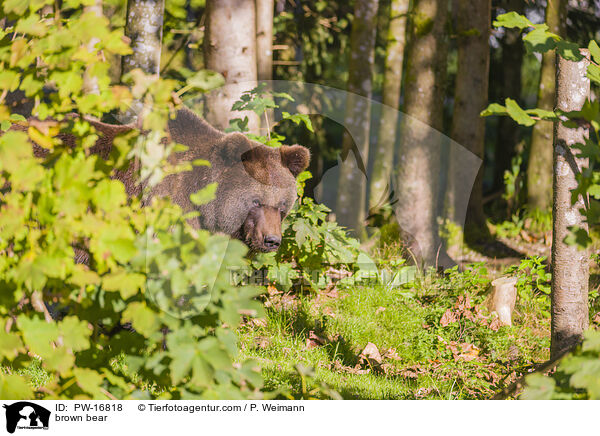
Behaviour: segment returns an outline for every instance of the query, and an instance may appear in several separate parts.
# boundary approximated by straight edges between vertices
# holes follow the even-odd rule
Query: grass
[[[516,308],[514,326],[497,328],[483,308],[487,285],[492,278],[481,264],[461,273],[452,270],[445,276],[401,287],[371,286],[343,287],[327,294],[292,295],[278,294],[266,298],[267,318],[246,324],[240,331],[241,358],[253,358],[261,363],[267,389],[287,389],[297,396],[301,381],[294,369],[296,364],[314,367],[314,385],[325,383],[346,399],[474,399],[487,398],[549,356],[549,319],[538,311],[540,296],[520,300]],[[362,353],[368,343],[374,344],[382,358],[370,359]],[[448,312],[457,319],[448,323],[441,319]]]
[[[266,318],[247,321],[239,330],[240,346],[239,360],[254,359],[261,365],[266,390],[277,396],[300,398],[334,398],[359,399],[486,399],[530,371],[535,365],[548,359],[550,330],[547,268],[542,258],[521,260],[520,268],[513,267],[503,271],[490,271],[484,263],[470,265],[460,272],[455,268],[442,275],[432,275],[400,285],[339,285],[317,293],[282,293],[273,288],[265,296]],[[512,326],[498,327],[485,308],[489,282],[502,273],[519,275],[519,290]],[[374,250],[379,267],[395,271],[404,264],[402,247],[386,246]],[[36,390],[52,381],[38,359],[16,373],[25,375]],[[591,275],[590,310],[593,325],[600,326],[600,275],[595,267]],[[142,389],[160,396],[161,390],[136,378]],[[112,361],[113,369],[124,369],[122,356]],[[3,367],[3,372],[12,372],[11,368]]]

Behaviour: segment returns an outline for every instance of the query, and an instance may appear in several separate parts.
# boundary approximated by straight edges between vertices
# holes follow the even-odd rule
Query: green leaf
[[[137,254],[137,248],[136,248],[133,240],[126,238],[118,238],[110,240],[110,249],[112,254],[116,260],[122,263],[127,263],[131,258]]]
[[[83,265],[76,265],[72,272],[72,276],[68,278],[68,282],[74,284],[79,287],[82,287],[88,285],[96,285],[100,284],[100,278],[95,271],[85,269]]]
[[[534,29],[526,35],[523,39],[527,48],[532,51],[542,53],[544,53],[555,48],[560,37],[559,36],[548,31],[548,26],[544,24],[534,25]]]
[[[584,229],[576,226],[570,226],[568,228],[570,232],[564,239],[564,243],[570,246],[574,246],[575,245],[583,249],[589,247],[593,241],[590,237],[588,232]]]
[[[72,369],[75,361],[75,356],[64,347],[58,347],[43,356],[43,362],[46,367],[51,370],[56,371],[60,374],[65,373]]]
[[[535,124],[535,120],[534,120],[513,100],[509,98],[505,99],[505,103],[508,115],[518,123],[527,126],[531,126]]]
[[[24,350],[22,341],[19,336],[13,333],[6,333],[3,328],[0,332],[0,355],[6,357],[10,360],[14,359],[18,354]]]
[[[587,68],[587,76],[589,79],[597,84],[600,84],[600,67],[597,65],[590,64]]]
[[[310,228],[307,224],[305,220],[301,219],[297,219],[292,225],[293,230],[294,228],[295,234],[295,240],[298,246],[302,247],[306,243],[307,236],[311,234]]]
[[[597,64],[600,63],[600,48],[596,42],[595,40],[591,40],[588,46],[588,48],[593,59]]]
[[[551,378],[537,373],[526,376],[526,380],[527,386],[520,398],[524,400],[548,400],[552,399],[554,391],[556,385],[554,380]]]
[[[186,344],[185,346],[181,346],[171,353],[172,359],[170,365],[170,370],[171,380],[174,385],[176,385],[186,376],[187,376],[192,366],[192,362],[196,354],[196,350],[193,344]]]
[[[104,179],[100,181],[95,187],[92,192],[92,198],[98,207],[108,212],[113,210],[126,203],[127,197],[123,183],[117,180]]]
[[[89,338],[93,331],[86,321],[80,319],[74,316],[66,316],[59,324],[59,330],[62,337],[64,346],[75,351],[82,351],[90,347]]]
[[[515,28],[524,29],[529,27],[533,27],[533,23],[524,16],[519,14],[516,12],[509,12],[504,14],[499,15],[493,23],[494,27],[500,27]]]
[[[40,37],[45,35],[47,31],[46,26],[41,22],[40,18],[37,14],[33,14],[26,18],[21,19],[17,22],[16,31],[22,33]]]
[[[480,114],[480,116],[484,117],[494,115],[508,115],[508,113],[505,107],[499,104],[495,103],[490,103],[487,108],[483,110]]]
[[[196,205],[202,205],[208,203],[216,198],[216,193],[218,185],[217,183],[211,183],[202,189],[190,195],[190,200]]]
[[[96,399],[104,399],[106,398],[101,389],[104,379],[103,375],[91,369],[87,368],[74,368],[73,373],[77,381],[77,383],[81,389],[90,394]]]
[[[58,340],[59,334],[58,324],[52,323],[48,323],[44,320],[37,318],[29,318],[26,314],[22,314],[17,317],[17,325],[22,333],[24,342],[31,351],[43,357],[48,356],[53,350],[53,344]]]
[[[578,44],[562,40],[557,42],[556,49],[560,56],[565,59],[570,61],[577,62],[581,61],[584,57],[581,52]]]
[[[282,112],[283,119],[288,119],[292,121],[297,125],[301,124],[299,123],[304,123],[307,128],[310,132],[314,132],[314,128],[313,128],[311,120],[309,116],[305,114],[299,114],[299,113],[291,115],[290,113],[283,111],[285,112]]]
[[[119,271],[117,272],[110,273],[102,277],[102,288],[108,291],[118,291],[122,298],[126,300],[136,294],[143,288],[146,279],[145,275],[137,273],[131,273],[124,271]]]
[[[138,332],[146,337],[149,336],[157,330],[160,324],[157,314],[146,306],[145,303],[137,302],[132,302],[122,314],[123,321],[132,323],[133,328]]]
[[[6,0],[3,2],[4,12],[9,13],[13,12],[17,15],[22,16],[27,9],[29,5],[29,1],[19,0]]]
[[[33,399],[34,397],[33,391],[27,382],[22,376],[11,374],[11,375],[0,373],[0,397],[4,400],[16,400]]]
[[[187,85],[193,88],[198,89],[204,92],[223,86],[225,84],[225,80],[223,76],[219,73],[214,71],[208,70],[201,70],[192,76],[187,80]]]

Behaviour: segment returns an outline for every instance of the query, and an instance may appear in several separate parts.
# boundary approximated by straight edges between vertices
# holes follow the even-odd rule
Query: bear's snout
[[[282,242],[281,229],[281,215],[277,208],[265,206],[258,206],[251,209],[243,225],[243,238],[252,250],[263,252],[270,252],[278,250]]]
[[[279,250],[278,249],[281,244],[281,237],[274,235],[268,235],[264,237],[263,242],[264,245],[268,250],[273,251]]]

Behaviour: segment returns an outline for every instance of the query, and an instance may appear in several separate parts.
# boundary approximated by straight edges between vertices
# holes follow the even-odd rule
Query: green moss
[[[427,34],[431,32],[433,28],[434,24],[433,18],[428,16],[421,13],[417,13],[413,15],[413,31],[415,35],[419,37]]]

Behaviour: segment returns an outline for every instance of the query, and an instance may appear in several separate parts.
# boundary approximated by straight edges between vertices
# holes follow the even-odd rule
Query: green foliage
[[[0,91],[0,123],[5,132],[0,138],[0,358],[3,371],[0,375],[0,399],[30,398],[241,398],[258,395],[263,382],[253,361],[237,362],[236,331],[242,316],[260,315],[262,307],[255,299],[261,289],[231,284],[229,269],[246,267],[244,244],[191,228],[179,208],[158,197],[142,208],[141,198],[127,196],[123,184],[112,177],[135,157],[141,163],[141,177],[150,188],[166,173],[183,170],[168,165],[165,158],[177,147],[166,140],[166,122],[174,111],[173,91],[179,87],[207,88],[202,83],[215,78],[192,76],[188,84],[149,76],[136,69],[126,79],[131,89],[111,84],[104,54],[122,55],[130,52],[119,30],[111,30],[107,20],[81,11],[87,2],[65,1],[61,13],[40,18],[38,11],[45,2],[7,1],[1,6],[14,24],[0,34]],[[108,111],[125,110],[133,99],[145,102],[143,124],[146,136],[134,131],[117,137],[109,157],[105,160],[88,152],[98,136],[85,117],[73,117],[70,112],[100,117]],[[7,92],[22,89],[35,103],[33,113],[46,122],[26,122],[1,103]],[[84,91],[81,78],[88,73],[97,78],[99,94]],[[198,205],[214,198],[214,185],[194,194],[193,201]],[[75,263],[75,251],[84,250],[90,255],[85,264]],[[76,138],[72,147],[56,138],[62,132]],[[48,150],[44,158],[34,155],[32,141]],[[92,38],[98,39],[92,49],[89,44]]]
[[[524,181],[521,173],[521,169],[523,157],[521,153],[517,153],[511,160],[511,168],[505,171],[503,176],[504,180],[505,191],[502,196],[511,209],[519,204],[519,195],[523,190]]]
[[[546,317],[550,317],[550,288],[551,274],[547,271],[547,267],[544,263],[546,258],[542,256],[532,256],[522,260],[518,266],[512,266],[505,271],[505,274],[516,275],[518,278],[517,284],[518,298],[524,302],[534,304],[540,311],[542,316]]]
[[[507,98],[504,106],[494,102],[481,112],[481,116],[500,115],[509,116],[518,123],[525,126],[532,126],[537,121],[550,121],[563,123],[566,127],[575,128],[584,125],[591,127],[594,135],[583,144],[573,144],[572,149],[579,150],[578,157],[585,157],[589,159],[589,165],[576,175],[578,186],[572,190],[572,201],[576,200],[580,194],[584,198],[594,199],[586,203],[586,208],[582,212],[589,226],[593,226],[600,221],[600,206],[598,202],[600,198],[600,137],[598,133],[600,129],[600,104],[596,101],[586,100],[580,111],[564,112],[559,110],[551,111],[540,109],[523,109],[513,100]],[[509,12],[498,17],[493,25],[530,31],[523,38],[529,50],[538,53],[544,53],[550,50],[556,50],[557,55],[571,61],[582,61],[583,56],[577,44],[562,40],[559,36],[548,31],[548,26],[544,24],[533,24],[525,17],[514,12]],[[588,45],[588,49],[591,55],[590,63],[587,69],[587,77],[596,85],[600,85],[600,48],[596,42],[592,40]],[[587,232],[580,228],[572,228],[569,236],[565,239],[566,243],[588,248],[592,242]]]
[[[492,274],[483,263],[465,266],[464,271],[450,270],[443,276],[433,275],[421,280],[412,280],[402,286],[393,287],[368,283],[342,284],[316,294],[273,293],[266,298],[266,318],[259,323],[248,323],[242,327],[242,354],[262,360],[265,385],[275,389],[290,389],[296,399],[302,395],[302,388],[294,368],[298,362],[314,367],[315,382],[325,382],[347,399],[486,399],[521,375],[528,372],[535,362],[545,359],[549,342],[549,322],[539,327],[537,317],[528,316],[530,309],[517,300],[517,310],[523,318],[510,327],[496,327],[484,304]],[[382,358],[381,364],[366,361],[360,355],[369,342],[376,346]]]
[[[282,229],[283,235],[281,247],[276,253],[258,255],[253,261],[253,266],[258,269],[266,268],[267,278],[285,290],[289,289],[294,283],[302,283],[315,290],[322,289],[332,282],[328,274],[330,268],[341,269],[351,272],[358,271],[362,266],[365,270],[374,265],[368,256],[360,250],[358,241],[348,236],[345,230],[336,223],[328,220],[327,215],[330,211],[326,206],[314,203],[313,199],[302,197],[284,222]],[[299,190],[303,190],[303,184],[301,184]]]
[[[545,376],[541,374],[532,374],[526,378],[526,387],[519,399],[585,399],[596,400],[600,399],[600,331],[590,330],[584,332],[584,341],[575,351],[562,359],[554,373],[550,376]]]
[[[373,261],[359,249],[359,241],[349,237],[344,229],[334,222],[329,221],[327,217],[330,210],[324,205],[317,204],[311,199],[303,196],[305,181],[313,177],[306,171],[297,177],[298,194],[300,198],[284,222],[282,228],[282,243],[277,253],[259,254],[252,260],[253,268],[260,270],[266,270],[266,279],[287,291],[293,284],[305,284],[315,290],[325,288],[331,281],[328,272],[329,268],[342,268],[354,272],[360,269],[359,262],[366,268],[374,265]],[[235,111],[251,110],[261,117],[270,109],[279,108],[281,101],[293,101],[292,97],[286,93],[279,93],[268,90],[266,84],[263,83],[250,91],[243,93],[239,101],[235,102],[232,108]],[[268,136],[259,136],[246,133],[249,138],[269,146],[278,147],[285,140],[283,136],[268,132]],[[309,117],[302,114],[291,114],[284,112],[283,117],[292,121],[296,124],[304,124],[308,130],[314,131]],[[242,119],[238,118],[230,121],[229,131],[238,131],[247,132],[248,118]]]
[[[230,125],[225,132],[244,132],[251,139],[272,147],[279,147],[286,138],[273,132],[268,124],[267,110],[278,109],[283,101],[295,101],[290,95],[284,92],[275,92],[267,89],[267,84],[263,82],[253,89],[245,92],[241,95],[240,100],[236,101],[232,107],[232,111],[253,111],[259,118],[264,116],[267,124],[267,136],[262,136],[248,133],[248,117],[241,118],[237,118],[230,120]],[[297,125],[304,124],[309,131],[314,132],[310,118],[306,115],[300,114],[291,114],[287,112],[283,112],[283,120],[288,119],[292,121]],[[274,99],[278,100],[277,104]]]

